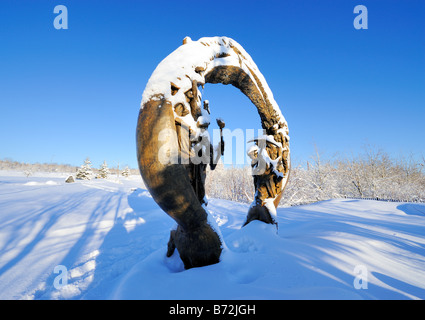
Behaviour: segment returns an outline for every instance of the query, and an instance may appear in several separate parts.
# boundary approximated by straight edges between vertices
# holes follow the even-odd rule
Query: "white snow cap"
[[[186,44],[193,41],[192,40],[189,36],[186,36],[183,40],[183,44]]]
[[[185,94],[192,86],[192,80],[196,80],[199,85],[203,86],[205,83],[205,79],[204,75],[217,66],[235,66],[243,69],[245,73],[250,76],[254,84],[261,85],[268,99],[279,117],[281,122],[287,124],[283,116],[264,77],[250,56],[239,43],[232,39],[227,37],[205,37],[193,42],[190,37],[185,37],[183,44],[170,54],[156,67],[149,80],[144,91],[141,103],[141,109],[151,98],[158,97],[164,98],[169,101],[174,105],[181,103],[188,107]],[[171,82],[174,87],[178,88],[177,92],[171,89]]]

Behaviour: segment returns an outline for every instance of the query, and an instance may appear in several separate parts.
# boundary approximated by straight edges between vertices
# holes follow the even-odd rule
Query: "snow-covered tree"
[[[78,170],[76,175],[76,179],[86,180],[90,180],[92,178],[93,174],[93,172],[91,166],[91,162],[89,158],[90,157],[87,157],[84,163]]]
[[[31,170],[26,170],[25,169],[24,174],[28,179],[29,176],[33,176],[31,175],[33,174]]]
[[[104,161],[99,170],[99,172],[98,177],[103,179],[107,179],[109,176],[111,174],[106,162],[107,161]]]
[[[130,170],[127,165],[124,170],[123,170],[121,174],[123,175],[121,176],[128,177],[129,177],[130,173]]]
[[[317,150],[311,160],[305,166],[297,165],[293,162],[288,184],[279,205],[286,206],[304,204],[332,198],[351,197],[387,199],[425,202],[425,159],[419,161],[412,156],[404,156],[394,160],[385,152],[374,146],[366,146],[357,154],[338,158],[334,156],[330,158],[325,157]],[[216,170],[208,172],[206,185],[207,193],[210,198],[218,198],[247,203],[251,203],[254,190],[250,168],[226,167],[218,165]]]

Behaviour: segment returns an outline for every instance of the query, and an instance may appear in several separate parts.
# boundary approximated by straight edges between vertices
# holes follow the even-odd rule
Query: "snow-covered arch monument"
[[[138,162],[142,177],[153,198],[165,212],[177,222],[178,228],[172,231],[169,246],[169,252],[177,248],[186,268],[208,265],[218,262],[222,249],[222,243],[218,234],[208,221],[208,214],[199,200],[191,183],[187,168],[194,146],[202,135],[204,116],[201,106],[202,96],[198,88],[206,83],[232,84],[248,97],[257,108],[265,135],[255,138],[256,146],[249,151],[252,162],[255,191],[255,198],[248,212],[246,224],[253,220],[259,220],[269,223],[275,223],[275,212],[289,175],[290,163],[288,126],[265,79],[248,53],[235,40],[225,37],[204,37],[195,42],[186,36],[182,45],[164,59],[156,68],[150,78],[143,93],[136,134]],[[185,141],[184,136],[190,137]]]

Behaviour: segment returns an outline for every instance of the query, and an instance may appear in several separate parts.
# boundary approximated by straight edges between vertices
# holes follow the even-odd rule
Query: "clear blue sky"
[[[228,36],[239,42],[253,58],[266,79],[289,125],[292,156],[295,162],[305,162],[314,151],[314,143],[328,155],[358,153],[365,143],[374,144],[394,156],[401,152],[421,157],[425,152],[425,1],[344,1],[265,1],[76,1],[41,1],[1,0],[0,5],[0,159],[7,157],[26,162],[53,162],[80,165],[88,155],[97,168],[105,159],[111,166],[118,163],[136,168],[135,130],[143,89],[157,64],[180,45],[186,35],[195,40],[204,36]],[[207,85],[203,96],[210,101],[213,115],[224,117],[229,129],[259,128],[261,123],[254,107],[236,88],[219,85]],[[60,3],[68,8],[68,30],[55,30],[53,8]],[[368,30],[356,30],[353,25],[355,5],[364,4],[368,10]]]

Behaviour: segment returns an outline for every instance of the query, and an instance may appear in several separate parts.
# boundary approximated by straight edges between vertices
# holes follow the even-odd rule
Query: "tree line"
[[[359,154],[350,156],[326,158],[316,149],[315,154],[306,162],[301,165],[293,162],[288,182],[280,202],[280,206],[290,206],[310,203],[335,198],[364,198],[392,200],[415,202],[425,202],[425,158],[417,159],[410,155],[396,159],[392,158],[385,152],[375,147],[367,146]],[[206,190],[209,198],[217,198],[246,203],[251,203],[254,198],[254,189],[252,173],[250,166],[240,167],[225,166],[220,162],[214,171],[207,171]],[[79,167],[66,164],[46,163],[23,163],[4,158],[0,163],[0,170],[11,170],[20,171],[28,176],[37,172],[52,172],[67,173],[76,175],[80,172],[88,170],[92,177],[96,177],[95,173],[91,173],[86,163]],[[96,171],[99,177],[104,177],[108,175],[121,175],[124,169],[126,175],[139,175],[139,169],[134,169],[116,168],[108,168],[105,163]]]
[[[25,176],[30,176],[35,173],[39,172],[48,173],[58,173],[77,174],[81,167],[86,165],[86,159],[82,166],[75,166],[68,164],[46,163],[30,163],[20,162],[13,160],[9,158],[0,159],[0,170],[11,171],[18,171],[22,172]],[[113,167],[109,168],[105,168],[106,164],[105,161],[97,171],[100,171],[100,174],[105,174],[106,169],[108,169],[107,174],[115,175],[120,174],[125,170],[127,175],[138,175],[140,170],[126,167],[121,168]],[[92,168],[93,172],[93,175],[95,175],[96,168]]]
[[[393,159],[385,152],[374,147],[367,146],[360,154],[343,157],[323,158],[322,154],[317,150],[310,160],[301,165],[292,165],[289,180],[280,202],[280,206],[288,206],[305,204],[335,198],[369,198],[381,200],[395,200],[413,202],[425,202],[425,159],[415,160],[414,156],[409,156]],[[250,167],[226,167],[221,164],[213,171],[209,171],[207,175],[207,193],[210,198],[218,198],[247,203],[251,203],[254,196],[253,180]]]

